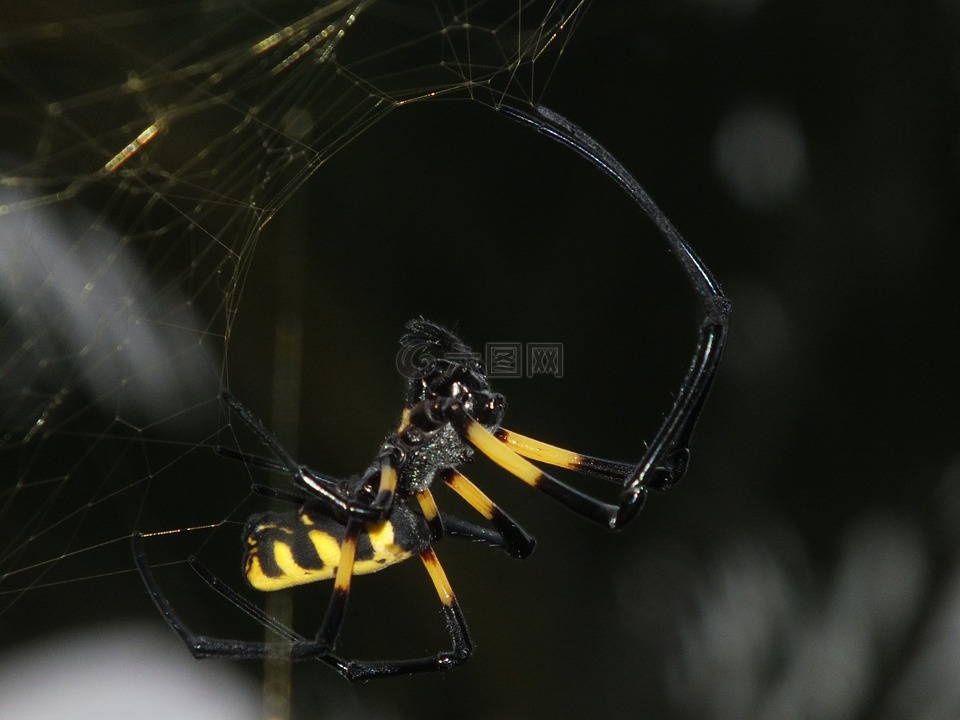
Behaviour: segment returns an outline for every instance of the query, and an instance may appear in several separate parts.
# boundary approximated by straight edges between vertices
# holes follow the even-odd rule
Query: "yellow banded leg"
[[[505,445],[478,422],[464,415],[463,423],[467,440],[494,462],[532,487],[539,487],[545,474],[542,470]]]
[[[469,658],[473,651],[473,645],[465,619],[457,601],[454,592],[432,547],[428,547],[420,553],[421,559],[432,581],[443,606],[443,611],[453,646],[450,651],[440,653],[435,657],[436,670],[449,670]]]
[[[432,548],[428,547],[419,554],[430,576],[436,591],[442,602],[442,608],[452,643],[452,649],[428,656],[403,660],[373,661],[352,660],[346,661],[329,654],[319,657],[324,661],[335,666],[342,674],[354,681],[420,672],[443,671],[453,668],[468,659],[473,651],[473,645],[465,619],[457,601],[453,590]]]
[[[493,521],[499,509],[490,498],[465,476],[456,470],[447,470],[443,475],[444,482],[450,487],[479,513],[488,520]]]
[[[334,586],[336,590],[342,593],[349,593],[355,561],[357,539],[359,533],[360,523],[355,521],[349,524],[340,549],[340,563],[337,569]]]
[[[588,456],[545,443],[506,429],[501,428],[494,433],[495,437],[521,456],[596,477],[622,482],[634,472],[636,466],[629,464]]]
[[[380,477],[377,494],[374,500],[371,504],[371,509],[378,511],[384,518],[393,504],[397,483],[397,471],[390,456],[381,457],[380,466]]]
[[[459,472],[451,469],[442,472],[440,476],[444,481],[449,486],[479,513],[491,522],[501,535],[503,549],[516,558],[523,559],[530,555],[535,545],[535,539],[497,505],[471,481]]]
[[[466,439],[481,452],[494,462],[529,485],[552,497],[570,509],[586,518],[610,528],[616,528],[620,507],[606,503],[587,495],[552,477],[522,456],[461,410],[453,415],[452,420]]]
[[[426,568],[429,574],[442,603],[449,608],[455,601],[455,594],[437,557],[435,552],[432,547],[426,549],[420,553],[420,557]]]
[[[317,644],[332,649],[335,645],[344,617],[354,569],[357,540],[363,522],[356,520],[349,520],[340,549],[340,558],[336,573],[333,592],[323,621],[316,637]]]
[[[430,490],[426,489],[416,495],[420,507],[431,533],[432,541],[436,541],[443,537],[444,530],[438,507]]]

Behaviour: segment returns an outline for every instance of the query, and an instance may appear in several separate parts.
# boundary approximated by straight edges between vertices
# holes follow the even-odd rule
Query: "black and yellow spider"
[[[617,182],[655,223],[703,301],[704,313],[696,349],[669,413],[638,464],[627,464],[582,455],[520,435],[501,427],[506,407],[503,396],[493,391],[483,369],[463,343],[449,331],[424,319],[411,321],[401,342],[404,348],[417,348],[424,363],[408,379],[407,398],[398,429],[384,440],[372,465],[361,475],[339,481],[297,463],[254,415],[232,396],[224,393],[223,400],[277,457],[273,460],[222,448],[221,454],[288,475],[293,489],[288,491],[254,485],[253,491],[300,505],[296,512],[258,514],[250,518],[243,533],[245,578],[254,589],[270,591],[332,578],[333,593],[320,629],[313,638],[304,637],[276,621],[192,558],[189,563],[208,585],[287,642],[272,643],[210,638],[193,634],[184,624],[154,579],[140,534],[133,535],[136,565],[157,607],[197,658],[214,656],[253,660],[287,653],[294,660],[320,659],[351,680],[452,668],[471,656],[473,646],[463,614],[433,548],[443,536],[461,537],[499,547],[516,558],[526,558],[536,541],[457,469],[478,451],[512,474],[581,515],[610,529],[620,528],[637,514],[650,490],[667,490],[683,476],[688,464],[690,438],[719,364],[726,338],[729,303],[710,272],[641,187],[609,153],[567,120],[542,107],[533,115],[504,105],[500,110],[513,119],[537,129],[589,160]],[[421,559],[441,600],[452,649],[422,658],[381,661],[346,660],[334,654],[353,575],[374,572],[417,555]],[[619,501],[604,502],[555,479],[531,460],[620,483]],[[448,485],[489,522],[484,527],[439,512],[430,488],[438,480]]]

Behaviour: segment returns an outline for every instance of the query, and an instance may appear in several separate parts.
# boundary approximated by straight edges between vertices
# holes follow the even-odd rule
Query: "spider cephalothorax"
[[[492,391],[482,365],[470,348],[445,328],[424,319],[416,319],[406,324],[407,333],[401,337],[401,349],[416,348],[424,359],[425,372],[408,379],[407,403],[399,432],[385,442],[396,446],[401,454],[398,460],[399,482],[414,493],[428,488],[438,470],[459,465],[473,458],[473,450],[449,420],[453,413],[465,413],[491,432],[498,431],[506,410],[504,395]]]

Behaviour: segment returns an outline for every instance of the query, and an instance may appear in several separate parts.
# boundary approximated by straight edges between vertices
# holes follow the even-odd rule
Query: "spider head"
[[[461,402],[467,413],[488,428],[498,427],[505,413],[506,403],[503,395],[492,390],[480,355],[443,327],[421,318],[408,322],[405,327],[407,331],[401,338],[401,350],[397,357],[398,369],[408,378],[407,393],[407,406],[411,407],[423,402],[451,399]]]

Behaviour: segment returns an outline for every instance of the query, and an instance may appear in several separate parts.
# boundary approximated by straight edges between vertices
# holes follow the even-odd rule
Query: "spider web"
[[[326,162],[392,111],[426,101],[459,97],[492,107],[505,101],[521,106],[537,102],[584,6],[582,0],[327,2],[307,11],[298,1],[130,4],[107,2],[25,4],[6,10],[0,49],[0,428],[0,625],[38,591],[116,575],[134,577],[128,540],[133,532],[231,525],[225,534],[234,547],[249,488],[240,469],[225,483],[212,447],[230,439],[218,396],[227,383],[232,335],[244,313],[264,310],[240,304],[257,260],[256,246],[293,196]]]

